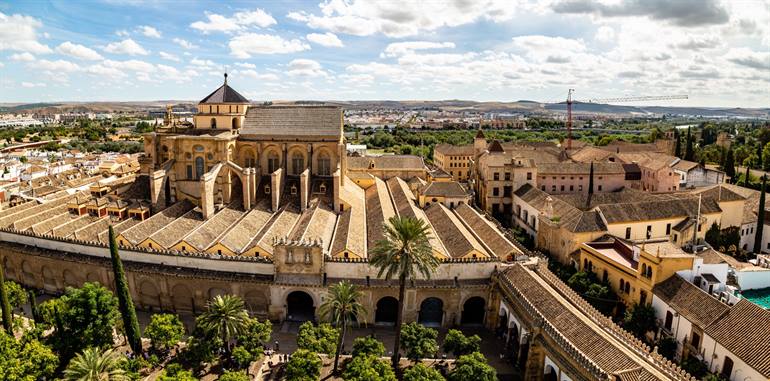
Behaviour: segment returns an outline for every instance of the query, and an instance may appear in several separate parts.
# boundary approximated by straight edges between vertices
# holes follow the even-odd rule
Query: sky
[[[575,99],[688,94],[690,99],[651,103],[677,106],[770,107],[770,0],[540,0],[363,1],[359,0],[226,2],[115,0],[91,1],[0,1],[0,102],[200,100],[220,85],[227,70],[229,85],[253,101],[280,100],[435,100],[456,99],[486,101],[533,100],[550,103],[565,99],[568,89],[575,89]]]

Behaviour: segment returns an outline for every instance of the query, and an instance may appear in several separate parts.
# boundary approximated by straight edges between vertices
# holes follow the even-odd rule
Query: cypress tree
[[[681,138],[678,129],[675,128],[674,132],[675,148],[674,155],[681,158]]]
[[[2,323],[4,328],[9,335],[13,336],[12,318],[10,304],[5,286],[5,279],[4,270],[2,265],[0,265],[0,308],[2,308]]]
[[[37,303],[36,298],[36,292],[33,290],[29,290],[28,293],[28,297],[30,302],[32,315],[33,319],[35,323],[39,323],[39,312]]]
[[[688,127],[686,139],[685,158],[685,160],[692,161],[694,160],[694,150],[692,136],[690,127]]]
[[[589,208],[594,191],[594,169],[593,160],[590,165],[589,179],[588,192],[586,202],[586,208]]]
[[[725,165],[724,169],[726,174],[731,180],[732,183],[737,182],[735,177],[736,175],[734,159],[734,153],[731,147],[726,154]]]
[[[753,251],[755,253],[761,253],[761,249],[764,223],[765,219],[765,209],[766,187],[766,181],[767,177],[765,174],[762,178],[761,192],[757,214],[757,222],[755,239]]]
[[[744,181],[744,187],[750,188],[750,164],[746,163],[746,171]]]
[[[128,343],[135,354],[142,354],[141,335],[133,302],[131,298],[122,263],[119,256],[118,247],[113,227],[109,225],[109,244],[115,282],[115,288],[119,303],[119,307],[122,317],[125,331]]]

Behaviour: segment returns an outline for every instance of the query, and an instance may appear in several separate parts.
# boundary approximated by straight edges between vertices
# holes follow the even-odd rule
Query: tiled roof
[[[430,197],[463,197],[468,196],[468,192],[458,182],[452,181],[442,181],[440,182],[433,182],[425,187],[421,192],[424,195]]]
[[[703,329],[722,316],[729,308],[729,307],[677,274],[673,275],[653,288],[653,293],[664,302],[670,306],[692,323]]]
[[[177,203],[169,207],[136,225],[121,233],[126,240],[133,245],[137,245],[169,224],[192,209],[195,206],[186,200]]]
[[[574,174],[589,175],[591,163],[577,163],[563,162],[561,163],[541,163],[537,165],[538,172],[538,176],[546,176],[550,174]],[[622,163],[602,162],[593,163],[595,175],[618,174],[626,174]]]
[[[228,103],[247,104],[251,102],[243,96],[233,89],[225,82],[225,83],[198,103],[203,104],[217,104]]]
[[[372,249],[377,242],[383,238],[383,232],[385,223],[396,214],[389,193],[386,183],[379,178],[375,178],[375,184],[365,190],[366,203],[367,246]]]
[[[494,140],[489,144],[488,151],[491,152],[504,152],[504,150],[501,144],[498,140]]]
[[[207,249],[243,216],[246,213],[233,204],[218,212],[198,227],[198,228],[191,231],[183,238],[183,241],[190,245],[194,249],[198,251],[203,251]]]
[[[253,237],[257,236],[274,214],[268,210],[270,205],[270,201],[266,199],[260,202],[241,219],[229,230],[225,234],[220,241],[220,243],[236,254],[240,254],[250,242]]]
[[[447,144],[443,143],[441,144],[437,144],[434,148],[434,152],[435,152],[450,156],[471,156],[474,154],[474,150],[473,145],[469,144],[463,145],[459,145]]]
[[[440,203],[434,203],[425,209],[425,213],[448,252],[451,257],[456,258],[464,257],[474,250],[479,252],[483,255],[487,256],[489,255],[483,247],[469,231],[462,224],[453,212]]]
[[[645,221],[689,216],[694,214],[698,209],[698,199],[694,198],[688,198],[684,199],[658,200],[650,200],[642,202],[611,204],[605,204],[597,207],[602,213],[608,223],[615,223],[633,221]],[[700,210],[702,214],[708,214],[721,212],[721,210],[716,202],[712,199],[703,199]]]
[[[348,169],[415,169],[420,170],[425,169],[425,165],[421,157],[414,155],[384,155],[380,156],[352,156],[348,157]]]
[[[510,253],[521,254],[517,248],[496,228],[488,221],[471,207],[466,204],[460,204],[453,210],[467,226],[471,230],[476,234],[483,244],[484,244],[492,251],[495,256],[505,259]]]
[[[705,329],[705,333],[764,376],[770,378],[770,330],[770,312],[745,299],[741,300],[730,308],[728,313]]]
[[[517,263],[503,271],[502,276],[506,277],[538,311],[545,319],[549,323],[555,327],[570,343],[602,369],[610,373],[620,372],[638,368],[639,364],[627,355],[628,350],[620,347],[617,343],[608,339],[598,331],[599,327],[589,324],[579,316],[567,301],[554,295],[554,291],[545,287],[544,283],[535,279],[535,275],[529,270]]]
[[[343,120],[342,109],[335,106],[252,106],[248,110],[240,136],[248,141],[249,137],[262,138],[306,138],[311,137],[315,139],[324,138],[329,141],[339,141],[344,133],[342,128]]]
[[[191,231],[193,231],[205,222],[202,214],[199,209],[191,209],[186,213],[173,221],[164,227],[160,229],[148,237],[159,244],[163,248],[169,249],[182,240],[185,235]]]

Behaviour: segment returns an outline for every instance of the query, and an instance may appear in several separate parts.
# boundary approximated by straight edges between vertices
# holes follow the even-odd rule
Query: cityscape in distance
[[[770,380],[770,203],[766,202],[770,169],[770,1],[680,0],[675,2],[622,0],[396,1],[339,0],[275,2],[11,0],[0,6],[0,379],[84,381],[274,381],[353,380],[386,381]]]

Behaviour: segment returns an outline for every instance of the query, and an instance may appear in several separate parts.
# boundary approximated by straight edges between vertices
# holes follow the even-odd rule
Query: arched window
[[[270,152],[268,155],[268,173],[272,173],[276,171],[279,167],[279,159],[278,155],[274,152]]]
[[[244,166],[250,168],[255,168],[256,166],[256,162],[254,156],[251,152],[247,152],[244,156]]]
[[[642,276],[646,276],[647,270],[647,266],[646,264],[642,264],[642,273],[641,271]]]
[[[627,294],[631,293],[630,292],[630,282],[627,282],[626,281],[625,286],[624,292]]]
[[[651,279],[652,275],[652,267],[650,267],[652,266],[648,267],[646,273],[646,277],[649,279]]]
[[[196,179],[196,180],[201,178],[201,177],[204,173],[204,161],[203,157],[196,157],[195,161]]]
[[[619,288],[620,292],[623,292],[624,290],[625,281],[622,279],[620,279],[620,286]]]
[[[236,117],[235,116],[232,120],[232,129],[238,129],[240,127],[239,123],[239,119]]]
[[[216,129],[217,127],[216,118],[211,118],[211,120],[210,124],[212,129]]]
[[[299,175],[303,172],[305,168],[304,161],[304,156],[300,153],[299,152],[295,152],[292,156],[292,166],[293,174],[295,175]]]
[[[325,152],[320,152],[318,159],[318,175],[323,176],[331,176],[331,161],[329,155]]]

